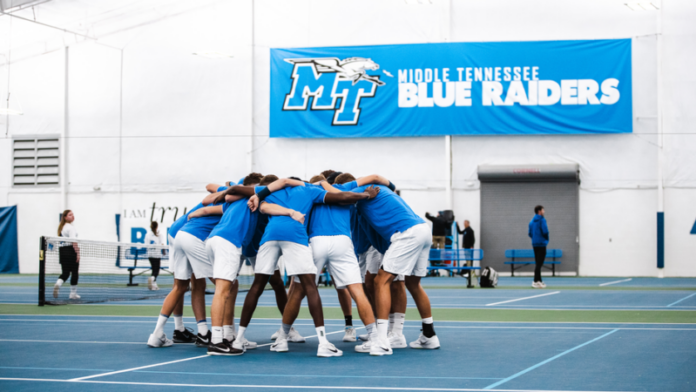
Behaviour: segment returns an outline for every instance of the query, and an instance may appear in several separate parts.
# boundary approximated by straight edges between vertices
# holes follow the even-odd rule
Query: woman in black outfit
[[[59,247],[59,261],[61,265],[61,274],[54,286],[53,297],[58,298],[60,289],[63,283],[70,277],[70,281],[71,289],[69,299],[76,300],[81,298],[77,293],[77,289],[79,274],[80,250],[77,243],[66,242]],[[78,232],[72,224],[75,218],[72,210],[65,210],[62,215],[58,230],[58,236],[68,238],[78,238]]]

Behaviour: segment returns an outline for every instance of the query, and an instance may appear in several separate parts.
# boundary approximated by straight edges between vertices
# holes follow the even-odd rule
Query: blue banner
[[[371,137],[457,135],[603,134],[632,132],[631,39],[610,40],[418,44],[373,46],[287,49],[271,49],[270,137],[294,138]]]

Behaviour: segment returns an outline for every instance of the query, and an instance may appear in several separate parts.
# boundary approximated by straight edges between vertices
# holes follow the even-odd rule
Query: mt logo
[[[375,96],[378,87],[386,84],[381,80],[379,75],[368,75],[367,71],[376,71],[380,66],[369,58],[352,57],[342,60],[335,58],[305,58],[283,59],[294,66],[291,77],[293,81],[290,92],[284,98],[283,111],[303,111],[307,110],[310,98],[312,99],[310,110],[334,110],[332,125],[356,125],[359,121],[361,110],[360,106],[362,98],[371,98]]]

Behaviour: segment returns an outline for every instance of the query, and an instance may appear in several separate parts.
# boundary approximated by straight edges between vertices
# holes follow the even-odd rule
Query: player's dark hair
[[[61,218],[58,229],[58,236],[59,236],[63,235],[61,233],[64,226],[67,223],[65,219],[67,215],[72,211],[68,209],[67,209],[65,210],[64,210],[61,216]]]
[[[260,173],[252,172],[244,178],[242,186],[243,185],[248,186],[246,185],[256,184],[260,183],[260,182],[264,176]]]
[[[335,172],[328,176],[327,178],[327,182],[330,184],[334,184],[337,177],[343,173],[341,172]]]
[[[344,184],[356,180],[354,176],[352,174],[348,173],[342,173],[336,177],[334,183],[337,184]]]
[[[289,179],[298,180],[296,181],[306,182],[298,177],[291,176],[293,177],[289,177]]]
[[[268,174],[262,178],[259,184],[260,185],[267,185],[279,179],[277,176],[272,174]]]
[[[336,171],[330,169],[328,170],[322,171],[320,174],[327,178],[336,172]]]
[[[538,214],[544,207],[540,205],[537,205],[534,209],[535,214]]]
[[[159,235],[158,230],[157,232],[158,227],[158,223],[156,221],[152,221],[150,225],[151,230],[153,234],[158,235]]]
[[[311,178],[309,182],[313,184],[320,181],[326,180],[325,176],[320,174],[312,177]]]

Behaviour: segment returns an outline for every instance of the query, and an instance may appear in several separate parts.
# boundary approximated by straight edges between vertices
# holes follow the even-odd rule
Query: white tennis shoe
[[[391,331],[388,335],[390,345],[392,349],[406,348],[407,346],[407,342],[405,337],[402,333],[398,335]]]
[[[369,334],[362,334],[357,337],[362,341],[369,341]]]
[[[343,355],[343,352],[335,347],[336,346],[328,342],[319,345],[318,350],[317,356],[320,357],[339,357]]]
[[[410,347],[416,349],[440,349],[440,344],[439,339],[436,334],[430,338],[426,337],[421,333],[419,337],[416,341],[410,343]]]
[[[160,337],[158,337],[153,334],[152,333],[149,337],[147,344],[150,347],[154,348],[169,347],[173,345],[173,341],[169,339],[167,339],[166,334],[164,334]]]
[[[305,343],[305,338],[301,335],[292,327],[289,332],[287,338],[288,342],[293,343]],[[281,328],[272,335],[271,338],[272,340],[276,340],[281,332],[282,328]]]
[[[288,352],[289,350],[288,344],[288,340],[283,338],[277,338],[275,343],[273,343],[270,347],[270,351],[279,352]]]
[[[354,327],[346,327],[345,330],[345,334],[342,340],[344,342],[356,342],[356,331]]]
[[[392,355],[393,352],[388,340],[381,338],[377,338],[370,342],[370,352],[369,350],[371,356],[377,356]]]
[[[359,353],[370,353],[371,346],[371,342],[369,340],[360,345],[355,346],[355,351]]]

